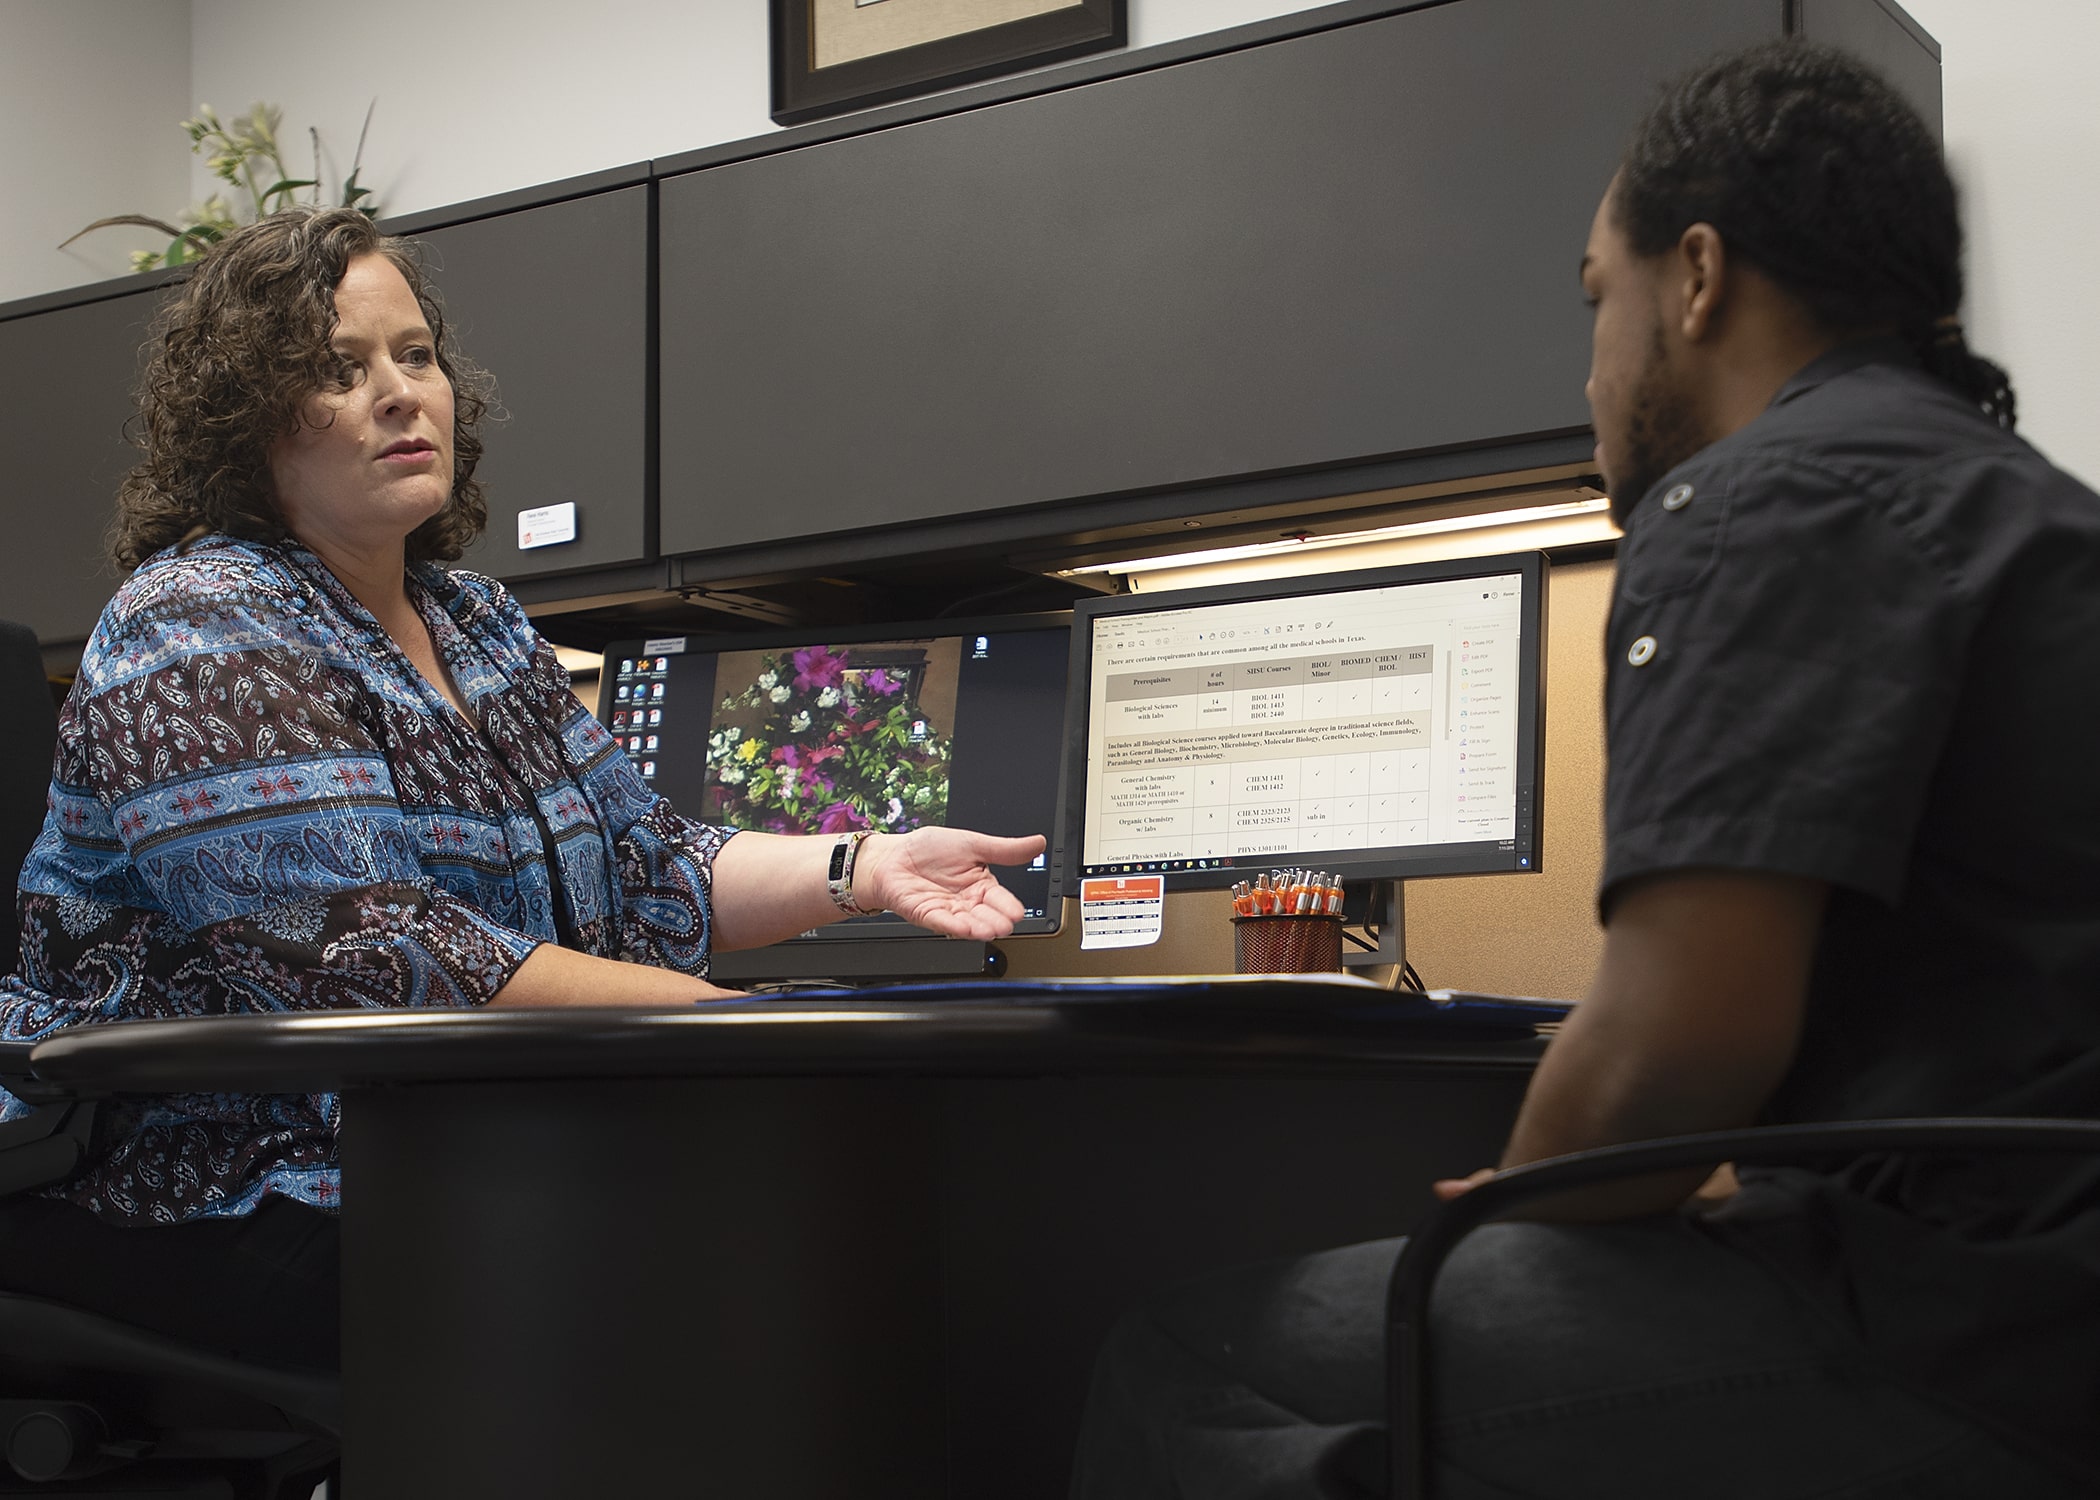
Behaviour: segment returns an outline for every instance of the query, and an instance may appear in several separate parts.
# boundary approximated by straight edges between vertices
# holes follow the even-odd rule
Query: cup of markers
[[[1243,974],[1319,973],[1341,971],[1343,889],[1336,875],[1307,869],[1279,869],[1232,886],[1236,971]]]

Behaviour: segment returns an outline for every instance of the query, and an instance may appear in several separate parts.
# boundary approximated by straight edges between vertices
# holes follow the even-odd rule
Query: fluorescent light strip
[[[1609,498],[1594,497],[1543,505],[1427,520],[1356,532],[1256,543],[1161,556],[1135,558],[1058,570],[1058,576],[1069,577],[1103,573],[1125,574],[1190,567],[1207,563],[1254,559],[1413,537],[1591,515],[1610,509]]]

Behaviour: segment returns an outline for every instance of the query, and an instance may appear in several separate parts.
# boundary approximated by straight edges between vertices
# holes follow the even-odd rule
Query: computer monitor
[[[1401,879],[1539,869],[1546,560],[1526,553],[1086,600],[1074,606],[1065,769],[1053,866],[1062,892],[1076,897],[1087,877],[1158,873],[1168,890],[1222,887],[1275,868],[1310,867],[1333,872],[1381,907],[1386,962],[1400,962],[1397,885]]]
[[[773,832],[823,834],[862,828],[900,832],[944,823],[999,834],[1049,833],[1054,822],[1069,652],[1069,617],[1059,614],[832,630],[777,631],[723,636],[673,636],[615,642],[604,655],[597,712],[642,775],[683,814],[707,823]],[[826,979],[849,981],[983,974],[1001,961],[990,945],[940,938],[889,913],[838,922],[764,949],[716,954],[713,973],[724,983]],[[1045,859],[1034,866],[997,872],[1026,909],[1017,933],[1055,933],[1061,914]]]

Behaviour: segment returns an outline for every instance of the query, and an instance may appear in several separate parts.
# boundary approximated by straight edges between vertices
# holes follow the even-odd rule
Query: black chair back
[[[36,637],[26,626],[0,620],[0,894],[0,974],[13,972],[19,956],[19,931],[14,900],[21,864],[43,825],[57,731],[57,718]]]

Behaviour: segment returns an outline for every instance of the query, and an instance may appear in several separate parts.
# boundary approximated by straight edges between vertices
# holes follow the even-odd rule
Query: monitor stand
[[[1364,882],[1346,891],[1343,911],[1344,929],[1360,929],[1366,938],[1376,940],[1373,949],[1360,949],[1345,941],[1343,953],[1344,971],[1392,966],[1397,970],[1405,963],[1404,908],[1401,883],[1393,879]]]

